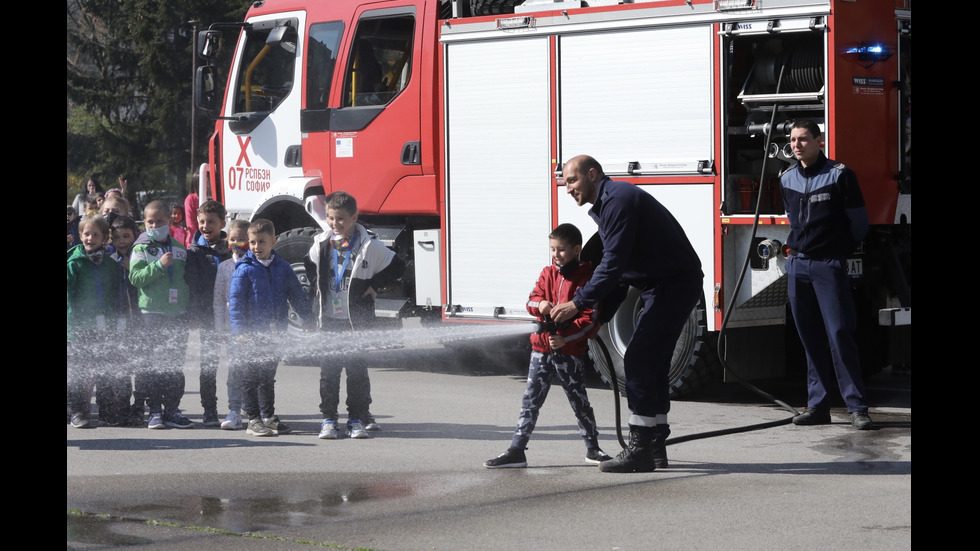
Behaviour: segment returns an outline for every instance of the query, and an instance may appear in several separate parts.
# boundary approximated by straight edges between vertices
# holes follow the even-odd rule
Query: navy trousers
[[[659,414],[667,414],[670,408],[669,393],[669,372],[673,351],[683,328],[692,311],[700,300],[702,279],[697,278],[660,283],[643,291],[640,298],[643,308],[636,325],[635,331],[628,344],[624,357],[625,384],[629,409],[635,415],[653,417]]]
[[[200,340],[201,344],[200,353],[201,358],[200,365],[200,393],[201,403],[205,413],[217,413],[217,382],[216,378],[219,365],[219,354],[221,343],[219,336],[213,329],[200,328]]]
[[[279,359],[272,360],[242,361],[238,364],[238,372],[241,376],[242,384],[243,408],[248,420],[259,418],[268,418],[275,415],[275,378]]]
[[[856,338],[856,312],[846,271],[846,261],[842,259],[818,260],[792,256],[787,260],[788,292],[792,312],[807,358],[808,407],[823,410],[829,409],[828,390],[836,382],[849,412],[866,411],[868,407],[865,398],[858,344]]]
[[[143,313],[143,319],[145,324],[141,334],[142,341],[137,345],[143,356],[135,375],[134,386],[134,395],[139,406],[144,396],[150,413],[176,412],[184,393],[185,385],[184,365],[188,338],[188,327],[183,317]]]
[[[342,364],[340,359],[329,359],[321,365],[320,380],[320,393],[321,399],[320,410],[324,419],[338,420],[338,412],[341,376],[342,370],[346,370],[347,405],[348,419],[356,419],[364,422],[369,413],[369,407],[372,402],[370,380],[366,363],[361,358],[347,358]]]

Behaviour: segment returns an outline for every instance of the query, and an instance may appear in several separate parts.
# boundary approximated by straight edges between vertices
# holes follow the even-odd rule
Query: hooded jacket
[[[231,252],[228,248],[225,232],[220,232],[220,239],[213,247],[198,230],[193,242],[188,249],[187,272],[187,282],[193,282],[189,306],[189,311],[192,317],[201,323],[202,328],[212,329],[214,321],[214,298],[215,284],[219,265],[225,260],[231,258]]]
[[[139,291],[138,305],[142,313],[154,313],[175,316],[181,316],[187,311],[190,295],[190,287],[185,280],[187,252],[183,245],[172,237],[168,237],[168,243],[162,244],[154,241],[144,232],[135,240],[130,259],[130,281]],[[173,252],[173,263],[169,268],[162,265],[160,258],[168,251]],[[171,289],[176,291],[171,303],[172,294]]]

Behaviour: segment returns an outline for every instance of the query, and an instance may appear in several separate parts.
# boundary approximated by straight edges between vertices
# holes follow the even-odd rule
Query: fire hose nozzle
[[[548,318],[543,321],[539,320],[534,322],[535,328],[534,333],[538,334],[547,333],[551,334],[556,333],[568,326],[572,321],[561,322],[563,323],[557,323]]]

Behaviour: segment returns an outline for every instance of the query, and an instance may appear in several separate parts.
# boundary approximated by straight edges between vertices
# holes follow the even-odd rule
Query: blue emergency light
[[[859,61],[868,62],[880,62],[885,61],[891,57],[894,53],[893,48],[888,46],[876,43],[863,43],[859,46],[848,48],[844,51],[844,54],[856,54]]]

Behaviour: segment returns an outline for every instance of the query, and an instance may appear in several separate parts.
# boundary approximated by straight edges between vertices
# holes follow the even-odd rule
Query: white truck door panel
[[[551,232],[551,195],[549,65],[549,45],[547,36],[515,39],[452,43],[446,47],[446,67],[447,213],[447,246],[449,314],[460,317],[511,317],[531,320],[524,305],[542,267],[550,263],[547,235]]]

